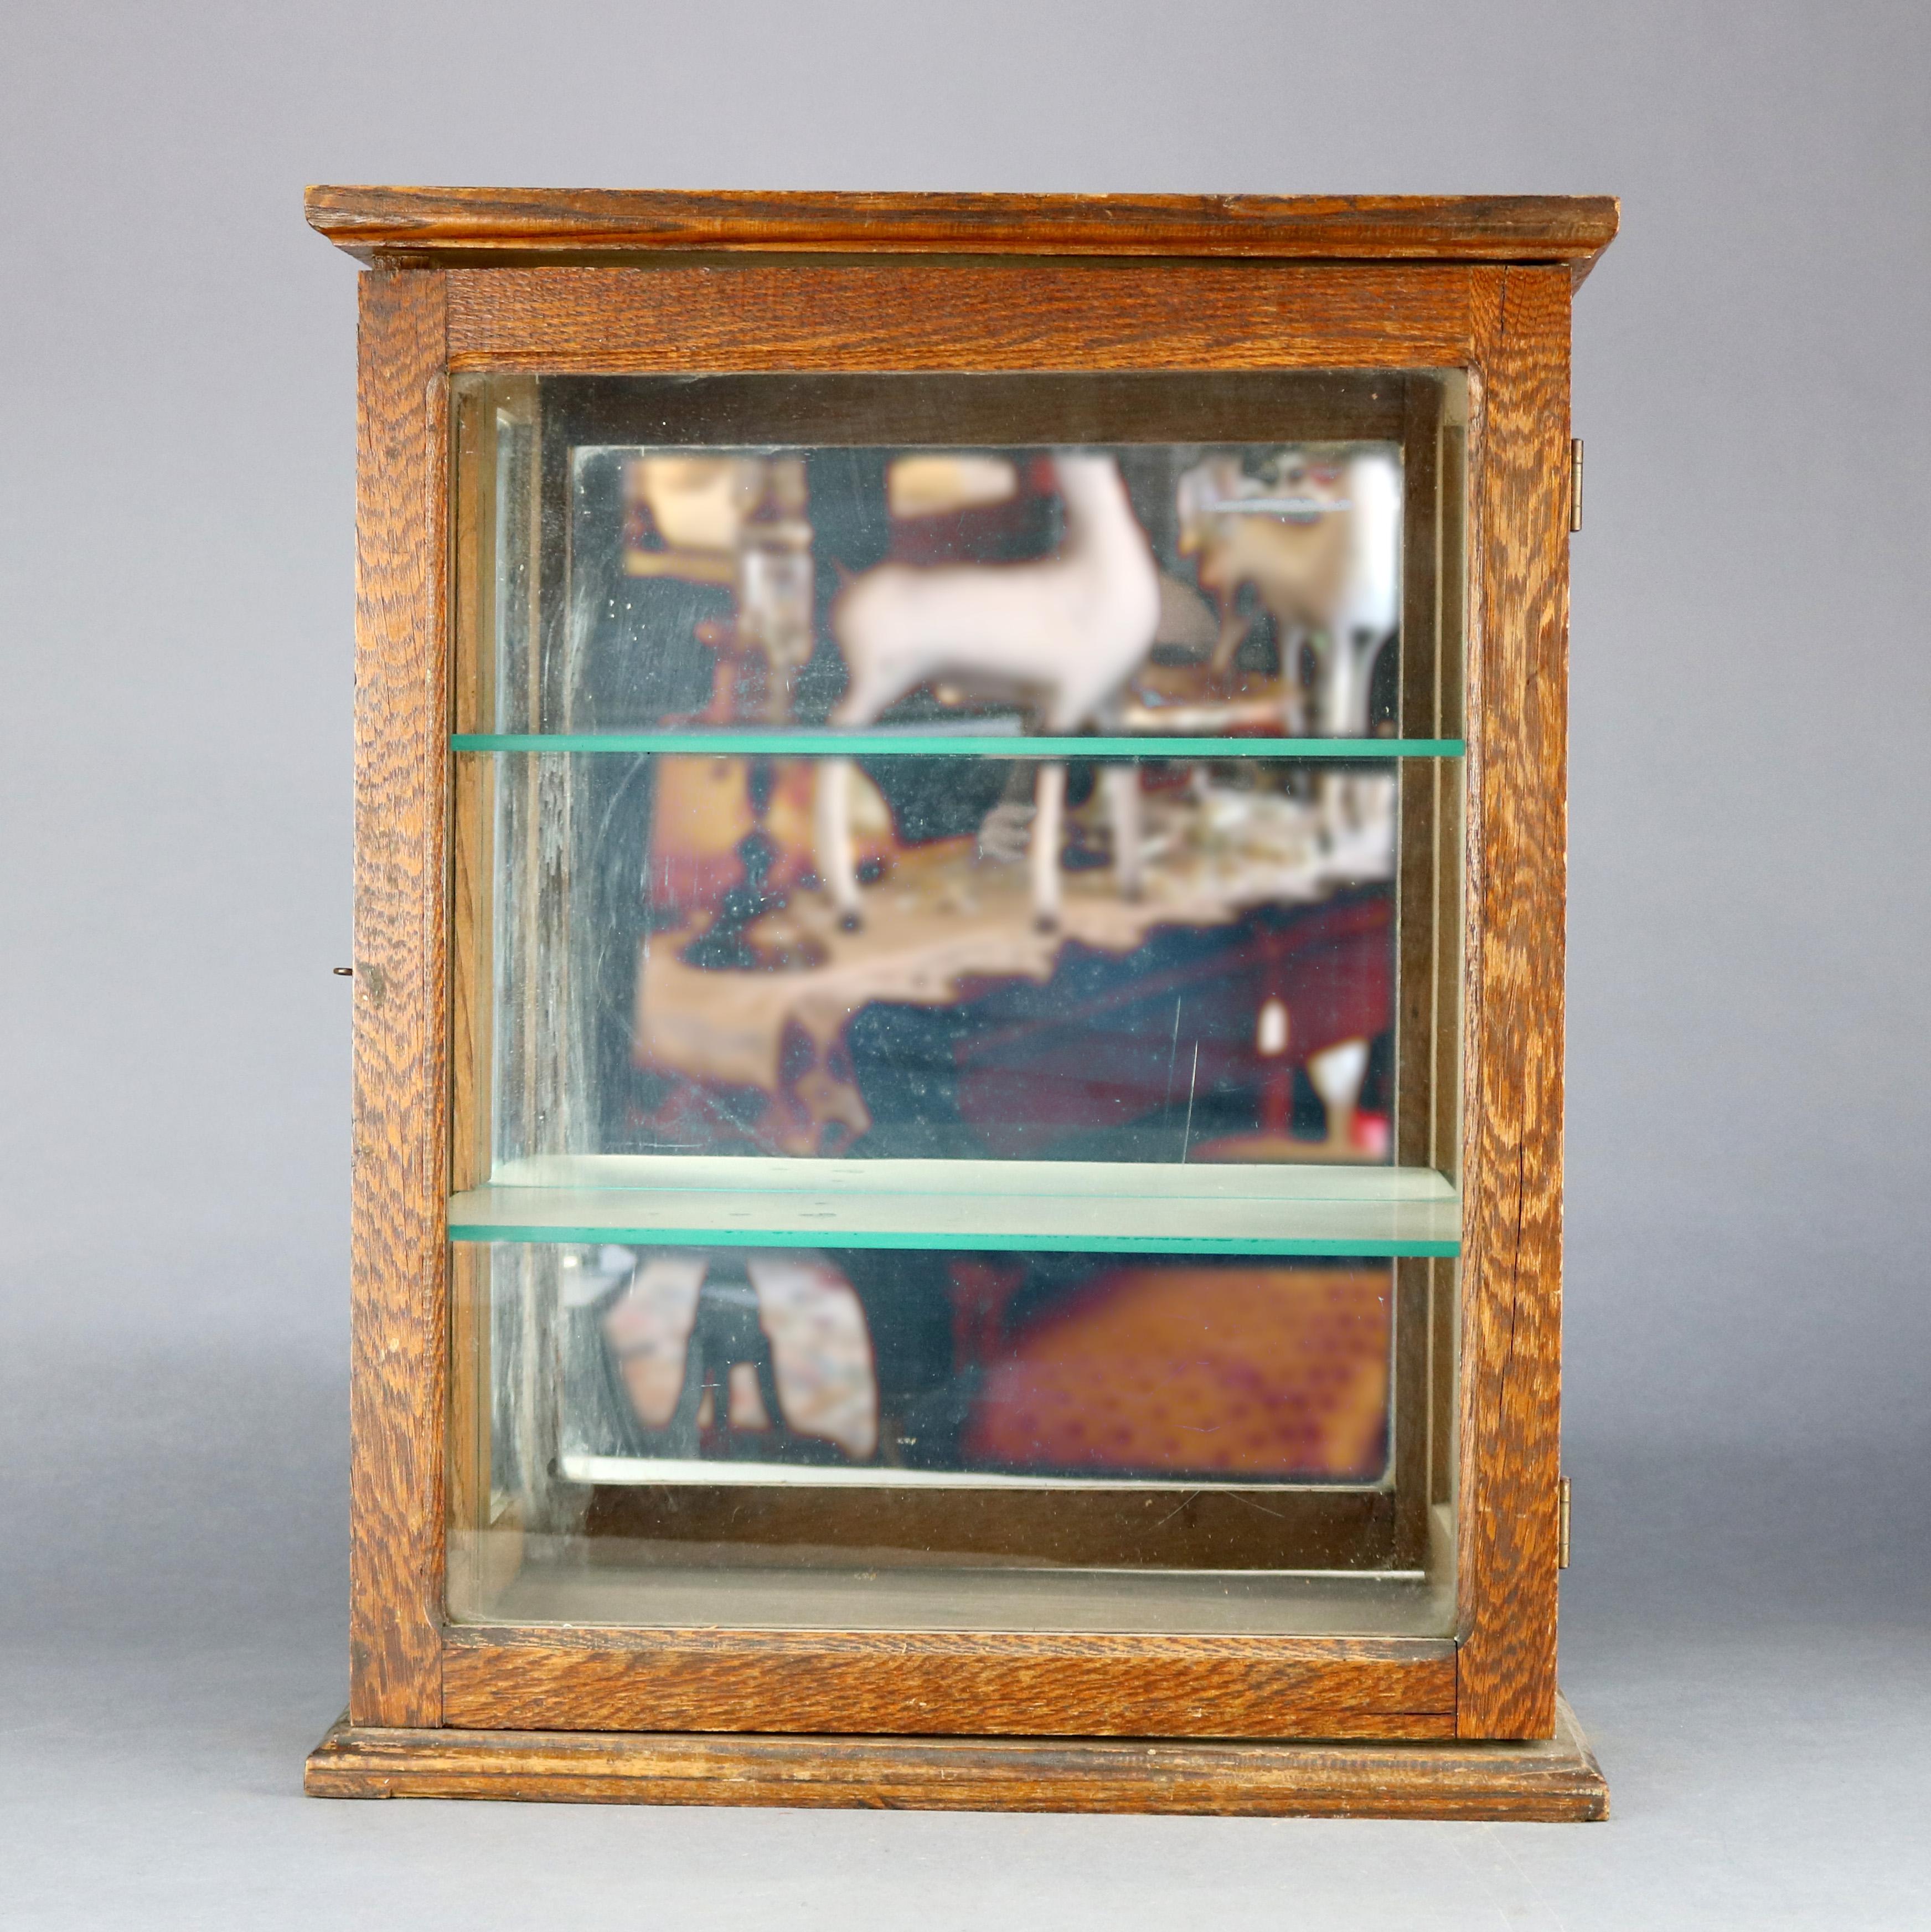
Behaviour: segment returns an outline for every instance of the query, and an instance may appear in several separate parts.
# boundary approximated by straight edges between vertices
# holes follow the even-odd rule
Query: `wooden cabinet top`
[[[1620,206],[1614,196],[1296,196],[623,190],[313,185],[305,194],[306,217],[313,227],[363,262],[391,267],[574,261],[691,251],[1030,254],[1569,264],[1579,284],[1617,232]]]

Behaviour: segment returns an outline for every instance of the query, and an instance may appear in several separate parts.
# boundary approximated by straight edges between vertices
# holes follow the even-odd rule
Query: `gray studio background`
[[[1926,784],[1931,11],[1911,5],[1161,4],[337,4],[13,8],[0,28],[0,1921],[64,1924],[1918,1924],[1931,1864],[1901,1790],[1929,1771]],[[346,1682],[346,1108],[349,821],[355,268],[301,221],[307,180],[679,186],[1620,193],[1625,229],[1577,304],[1575,426],[1588,440],[1588,526],[1574,548],[1567,1414],[1578,1564],[1565,1584],[1564,1678],[1612,1775],[1618,1821],[1589,1829],[322,1805],[297,1798],[300,1756],[340,1708]]]

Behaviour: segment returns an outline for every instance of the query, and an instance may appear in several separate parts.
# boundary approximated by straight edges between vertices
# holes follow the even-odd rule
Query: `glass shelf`
[[[1426,1168],[1306,1164],[1198,1166],[967,1160],[801,1160],[754,1156],[562,1156],[533,1157],[500,1165],[490,1184],[454,1196],[449,1206],[450,1238],[457,1242],[638,1243],[662,1245],[1246,1255],[1454,1257],[1459,1252],[1460,1204],[1457,1189],[1441,1174]]]
[[[1295,738],[1158,735],[1051,736],[980,728],[939,731],[921,729],[866,730],[699,729],[625,733],[452,734],[451,748],[458,752],[605,753],[627,754],[971,757],[1007,759],[1167,758],[1350,760],[1462,758],[1465,741],[1458,738]]]

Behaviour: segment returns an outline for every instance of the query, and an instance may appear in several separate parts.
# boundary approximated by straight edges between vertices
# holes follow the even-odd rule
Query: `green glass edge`
[[[1198,736],[1062,737],[988,734],[928,736],[823,731],[694,731],[628,734],[451,734],[450,747],[457,752],[599,753],[772,755],[950,756],[1006,758],[1178,758],[1324,759],[1461,758],[1466,747],[1462,739],[1233,739]]]
[[[1459,1241],[1289,1238],[1270,1239],[966,1234],[941,1239],[917,1233],[811,1231],[668,1229],[651,1228],[496,1226],[452,1223],[448,1235],[451,1243],[595,1245],[607,1244],[664,1246],[828,1248],[952,1252],[1045,1252],[1163,1254],[1227,1254],[1299,1257],[1456,1258]]]

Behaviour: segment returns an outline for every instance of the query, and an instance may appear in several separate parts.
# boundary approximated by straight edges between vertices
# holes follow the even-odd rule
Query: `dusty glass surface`
[[[984,1617],[1096,1628],[1241,1628],[1233,1602],[1271,1628],[1435,1628],[1450,1546],[1459,994],[1461,395],[1452,380],[1336,376],[461,379],[457,420],[456,1356],[451,1606],[469,1616],[697,1621],[817,1616],[782,1578],[802,1566],[830,1622],[973,1617],[901,1574],[970,1570]],[[881,1566],[900,1580],[869,1609],[859,1581]]]

